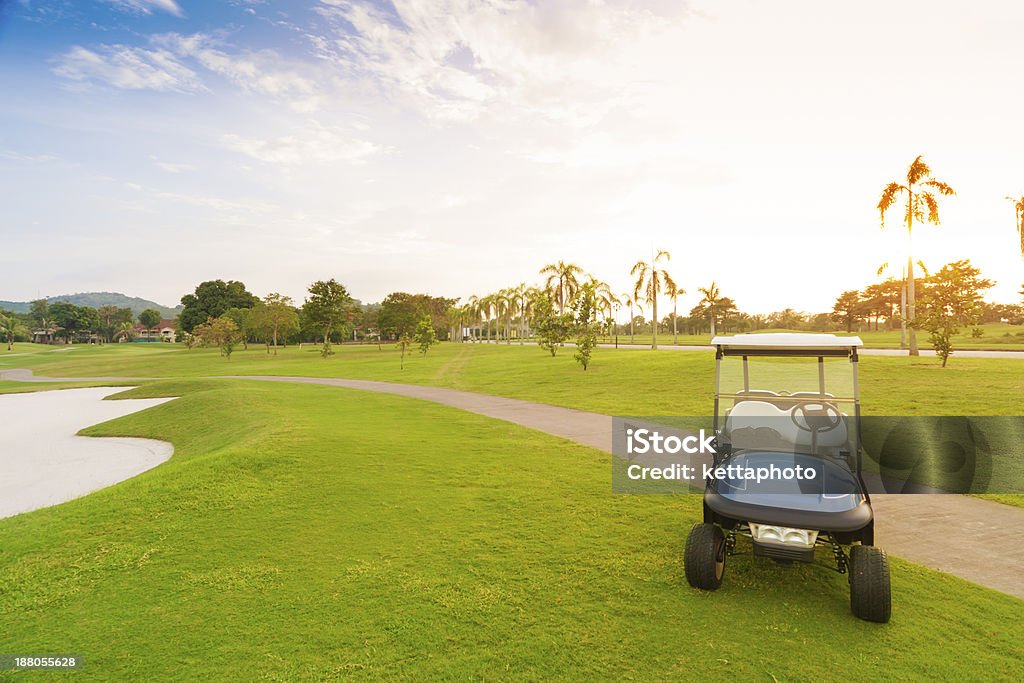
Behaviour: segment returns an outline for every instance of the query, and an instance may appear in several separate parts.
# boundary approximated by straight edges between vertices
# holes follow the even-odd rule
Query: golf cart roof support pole
[[[715,375],[714,405],[713,428],[713,433],[718,434],[718,429],[719,401],[720,385],[721,360],[723,356],[722,347],[718,345],[716,352]]]
[[[852,365],[853,375],[853,389],[855,420],[855,426],[854,433],[856,441],[855,451],[856,453],[856,466],[858,478],[861,474],[861,461],[862,457],[861,442],[861,428],[858,373],[859,364],[859,360],[856,348],[853,348],[850,357]]]
[[[745,392],[749,392],[750,389],[749,384],[748,356],[744,355],[742,358],[743,364],[744,391]]]
[[[825,395],[825,370],[823,356],[818,356],[818,369],[819,389],[819,393],[823,398]]]

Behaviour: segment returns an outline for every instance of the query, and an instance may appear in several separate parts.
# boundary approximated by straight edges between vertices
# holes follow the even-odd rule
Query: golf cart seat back
[[[834,394],[805,391],[801,391],[788,394],[765,390],[752,389],[738,391],[733,405],[746,401],[760,401],[769,403],[782,410],[790,410],[797,402],[811,399],[834,399]]]
[[[737,392],[735,403],[739,403],[746,400],[753,401],[762,400],[760,401],[772,402],[781,395],[776,392],[767,390],[745,390]]]
[[[810,430],[798,427],[797,422],[804,422],[800,416],[793,413],[795,406],[787,409],[778,407],[768,400],[741,400],[726,414],[725,435],[736,447],[769,447],[768,443],[743,445],[740,436],[740,429],[748,435],[767,428],[777,433],[779,442],[800,452],[810,452],[812,437]],[[847,427],[844,419],[833,429],[817,433],[817,449],[839,449],[845,447],[848,441]],[[820,397],[818,393],[809,393],[809,398]],[[756,437],[760,439],[765,438],[763,430]]]

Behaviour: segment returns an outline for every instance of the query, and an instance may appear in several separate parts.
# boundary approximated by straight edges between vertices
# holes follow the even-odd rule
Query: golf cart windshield
[[[728,337],[717,337],[711,341],[716,349],[715,429],[732,450],[747,449],[825,456],[840,460],[856,471],[856,461],[859,454],[858,433],[859,405],[857,379],[857,348],[863,344],[859,338],[820,334],[745,334]]]

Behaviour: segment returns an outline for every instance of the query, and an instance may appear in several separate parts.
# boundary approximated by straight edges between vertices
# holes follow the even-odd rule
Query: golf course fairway
[[[423,401],[336,388],[222,380],[176,379],[149,383],[120,397],[179,396],[177,400],[85,430],[88,435],[148,437],[170,441],[176,449],[171,460],[126,482],[56,507],[0,520],[0,649],[11,652],[73,651],[83,655],[91,678],[150,680],[519,679],[670,679],[819,680],[836,675],[863,678],[1014,679],[1024,659],[1024,602],[898,559],[893,559],[894,620],[883,628],[850,615],[845,577],[814,567],[781,567],[745,556],[730,561],[730,580],[714,595],[687,588],[681,552],[687,531],[700,515],[700,496],[611,496],[608,483],[610,455],[536,432]]]

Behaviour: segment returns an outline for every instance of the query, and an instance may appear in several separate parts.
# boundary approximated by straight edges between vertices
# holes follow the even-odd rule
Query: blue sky
[[[660,247],[672,252],[672,274],[691,294],[714,279],[746,311],[827,310],[840,291],[864,285],[882,261],[896,261],[903,247],[897,229],[881,232],[874,208],[880,189],[920,153],[959,193],[945,204],[941,229],[919,228],[913,250],[932,269],[956,258],[970,258],[1000,284],[990,298],[1013,302],[1024,276],[1007,196],[1024,194],[1024,136],[1019,135],[1024,12],[1018,3],[868,2],[836,7],[801,0],[779,6],[761,2],[402,0],[387,4],[342,0],[192,2],[188,0],[12,1],[4,9],[0,33],[0,175],[4,189],[1,300],[77,291],[116,290],[172,304],[199,281],[216,277],[243,279],[257,295],[278,290],[299,300],[311,280],[336,276],[364,301],[378,300],[391,290],[412,290],[464,297],[539,278],[536,271],[551,260],[572,259],[624,292],[631,264]]]

